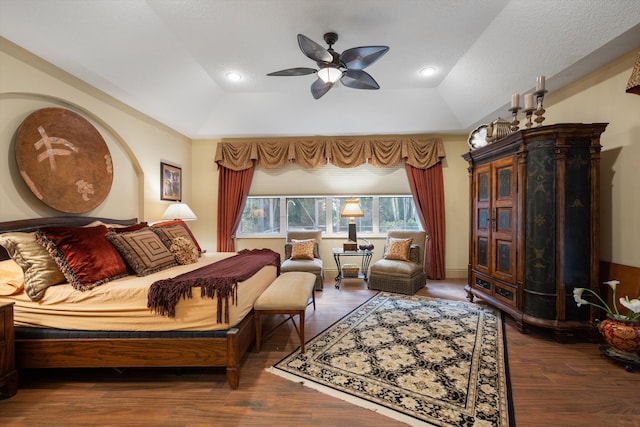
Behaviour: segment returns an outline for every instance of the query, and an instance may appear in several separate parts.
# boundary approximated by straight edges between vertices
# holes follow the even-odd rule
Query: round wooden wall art
[[[105,141],[92,124],[78,114],[62,108],[46,108],[34,112],[25,119],[17,130],[15,149],[16,160],[21,176],[35,196],[49,206],[59,211],[70,213],[85,213],[99,206],[104,200],[110,191],[113,179],[113,168],[111,155]]]

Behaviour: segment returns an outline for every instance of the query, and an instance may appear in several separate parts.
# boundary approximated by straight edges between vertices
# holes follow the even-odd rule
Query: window
[[[394,229],[419,230],[422,229],[412,196],[406,196],[404,197],[380,197],[379,218],[379,228],[380,232],[387,232]]]
[[[322,197],[285,197],[287,209],[285,230],[294,230],[317,229],[326,230],[326,198]]]
[[[289,230],[320,229],[327,236],[346,235],[350,218],[341,218],[340,213],[344,202],[351,197],[339,196],[284,196],[272,197],[248,196],[237,234],[240,237],[268,237],[276,235],[282,236]],[[393,229],[422,230],[412,196],[403,195],[373,196],[356,196],[365,215],[355,219],[359,236],[381,236]]]
[[[238,235],[249,234],[279,234],[281,229],[280,208],[281,198],[273,197],[249,197],[247,201],[241,217],[241,221],[239,226]]]

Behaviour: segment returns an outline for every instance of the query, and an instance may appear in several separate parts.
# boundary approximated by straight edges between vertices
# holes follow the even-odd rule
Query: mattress
[[[236,254],[227,252],[225,253],[204,253],[195,264],[181,265],[142,277],[128,276],[103,284],[87,291],[78,291],[68,284],[57,285],[48,288],[42,300],[37,302],[31,301],[25,293],[13,296],[0,297],[0,302],[14,302],[14,322],[16,326],[56,328],[69,330],[110,331],[203,331],[224,330],[235,325],[250,312],[256,299],[276,277],[278,269],[274,266],[265,266],[254,275],[245,281],[238,283],[236,304],[229,297],[229,323],[217,323],[217,300],[201,296],[198,289],[194,290],[192,298],[181,299],[177,306],[175,319],[156,314],[147,307],[148,287],[157,280],[173,277],[196,269]]]

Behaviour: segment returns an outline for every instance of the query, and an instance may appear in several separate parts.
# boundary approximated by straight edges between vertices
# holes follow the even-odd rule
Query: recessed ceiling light
[[[420,75],[424,77],[428,77],[433,75],[437,72],[436,71],[435,67],[426,67],[420,70]]]
[[[230,81],[237,82],[235,81],[239,81],[243,78],[242,77],[239,73],[233,72],[229,72],[226,74],[226,78]]]

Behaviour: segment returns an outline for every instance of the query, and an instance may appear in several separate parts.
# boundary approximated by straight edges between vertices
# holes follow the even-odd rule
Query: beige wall
[[[157,221],[169,202],[160,201],[159,164],[163,161],[182,167],[184,172],[183,200],[189,204],[200,219],[189,224],[203,247],[210,251],[216,251],[217,171],[214,159],[217,140],[190,140],[74,78],[0,37],[0,183],[0,221],[48,215],[60,215],[37,200],[25,186],[16,170],[13,155],[13,139],[16,129],[29,113],[43,107],[60,106],[80,112],[99,129],[114,157],[116,175],[111,193],[105,202],[87,215],[124,218],[134,216],[149,221]],[[563,89],[548,94],[545,100],[547,124],[563,122],[610,122],[603,136],[602,169],[601,252],[603,260],[640,267],[640,169],[636,164],[640,156],[640,97],[623,92],[636,54],[632,52],[600,70]],[[466,135],[443,135],[447,156],[444,162],[446,221],[446,272],[448,277],[465,277],[468,252],[468,185],[467,166],[461,156],[467,150]],[[239,247],[268,247],[282,251],[283,239],[239,241]],[[330,249],[342,242],[337,240],[324,245],[323,257],[331,262]],[[382,241],[374,241],[377,247],[382,247]]]
[[[601,259],[615,263],[640,267],[640,187],[640,168],[636,165],[640,156],[640,96],[625,93],[624,89],[631,72],[636,52],[631,52],[573,84],[549,94],[545,97],[546,119],[545,124],[568,122],[605,122],[610,123],[602,137],[603,150],[601,156],[601,205],[600,220],[601,232]],[[467,165],[460,156],[467,150],[466,135],[451,136],[443,135],[447,156],[444,162],[444,171],[447,239],[446,244],[446,273],[448,277],[466,277],[468,250],[468,184]],[[206,218],[214,220],[217,200],[212,186],[217,186],[216,171],[213,163],[216,141],[195,141],[193,151],[194,173],[194,199],[202,200],[202,206],[213,209]],[[239,247],[268,247],[282,251],[282,240],[249,239],[239,242]],[[215,247],[215,222],[210,222],[211,226],[202,223],[198,224],[199,237],[204,239],[211,250]],[[323,258],[330,257],[330,248],[341,243],[337,241],[324,246]],[[197,167],[196,160],[204,163],[202,167]]]
[[[142,220],[155,221],[159,219],[169,202],[160,200],[160,162],[165,161],[184,168],[183,199],[188,202],[191,196],[191,141],[161,124],[139,113],[88,85],[83,83],[4,39],[0,38],[0,171],[0,221],[41,216],[58,216],[63,214],[43,204],[28,189],[16,169],[14,154],[14,135],[21,122],[31,113],[41,108],[58,107],[69,109],[81,114],[97,128],[105,140],[114,160],[114,179],[110,194],[101,205],[85,215],[119,218],[137,217]]]
[[[600,247],[602,260],[640,268],[640,96],[626,93],[625,90],[638,50],[635,50],[575,83],[548,95],[545,100],[546,116],[545,123],[576,122],[589,123],[602,122],[609,123],[601,138],[602,149],[601,156],[601,198],[600,221],[601,232]]]
[[[466,135],[440,135],[443,139],[447,156],[443,163],[443,171],[445,188],[446,234],[446,250],[445,268],[447,277],[466,277],[468,251],[468,176],[466,163],[461,156],[467,150]],[[199,219],[190,224],[202,247],[212,251],[216,249],[217,168],[214,162],[217,140],[199,140],[192,143],[193,189],[193,208]],[[238,239],[238,249],[261,247],[273,249],[283,255],[284,245],[284,238],[276,239]],[[342,245],[344,239],[325,239],[322,246],[322,256],[330,275],[336,273],[331,254],[331,249]],[[384,239],[369,239],[378,248],[382,248]],[[374,261],[382,254],[379,249],[374,256]]]
[[[217,208],[218,176],[217,166],[214,161],[217,141],[213,140],[196,140],[192,142],[192,157],[191,161],[192,165],[192,201],[190,205],[198,217],[198,220],[188,224],[198,240],[199,245],[208,251],[216,251]]]

